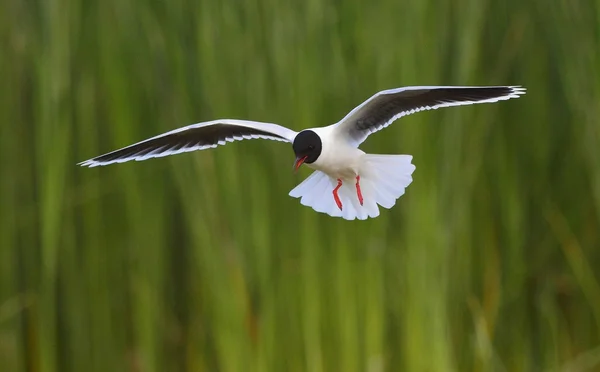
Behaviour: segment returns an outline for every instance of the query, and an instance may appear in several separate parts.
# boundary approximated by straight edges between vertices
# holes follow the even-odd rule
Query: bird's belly
[[[321,171],[336,179],[351,180],[355,179],[358,174],[359,176],[359,170],[362,163],[363,153],[359,149],[359,151],[344,157],[340,157],[338,156],[328,161],[318,161],[312,164],[306,164],[311,168]]]

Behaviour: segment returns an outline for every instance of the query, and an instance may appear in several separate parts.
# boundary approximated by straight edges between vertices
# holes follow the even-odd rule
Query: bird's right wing
[[[266,139],[287,142],[293,142],[297,132],[276,124],[232,119],[222,119],[213,121],[194,124],[174,130],[152,138],[82,162],[77,165],[91,167],[102,166],[114,163],[120,163],[132,160],[140,161],[156,157],[161,157],[180,153],[213,148],[233,141],[247,139]]]

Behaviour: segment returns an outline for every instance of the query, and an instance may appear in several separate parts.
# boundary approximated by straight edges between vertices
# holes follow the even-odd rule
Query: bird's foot
[[[358,174],[356,177],[356,190],[357,196],[361,206],[363,205],[363,198],[360,186],[360,177]]]
[[[336,203],[339,209],[342,210],[342,204],[340,200],[338,195],[338,191],[341,187],[342,185],[342,181],[341,179],[337,179],[338,183],[336,187],[333,191],[333,196]]]

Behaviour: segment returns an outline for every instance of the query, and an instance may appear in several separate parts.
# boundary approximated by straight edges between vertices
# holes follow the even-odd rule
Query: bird
[[[199,150],[211,149],[229,142],[251,139],[264,139],[291,143],[294,154],[293,173],[303,165],[313,170],[309,176],[289,192],[289,196],[300,199],[300,203],[320,213],[349,220],[375,218],[380,215],[379,206],[390,210],[413,181],[412,175],[416,168],[412,161],[412,155],[368,154],[358,148],[370,135],[387,127],[401,117],[422,111],[455,106],[483,103],[491,103],[518,97],[526,93],[526,87],[516,86],[412,86],[383,90],[376,93],[346,114],[340,121],[331,125],[304,129],[298,132],[278,124],[238,119],[220,119],[188,125],[79,163],[80,167],[95,167],[134,160],[139,161]]]

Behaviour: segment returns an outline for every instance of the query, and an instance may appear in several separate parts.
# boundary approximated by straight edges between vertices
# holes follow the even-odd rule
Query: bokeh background
[[[403,1],[145,0],[65,0],[43,1],[3,0],[0,4],[0,371],[345,371],[600,371],[600,2],[589,0],[435,0]],[[75,163],[184,125],[219,118],[241,118],[280,123],[294,129],[331,124],[378,90],[410,85],[524,85],[529,91],[523,98],[498,103],[445,109],[411,115],[372,137],[361,147],[368,152],[414,155],[414,181],[394,207],[373,220],[348,222],[317,213],[286,194],[311,172],[292,173],[293,152],[286,143],[245,141],[202,152],[91,169],[79,168]]]

